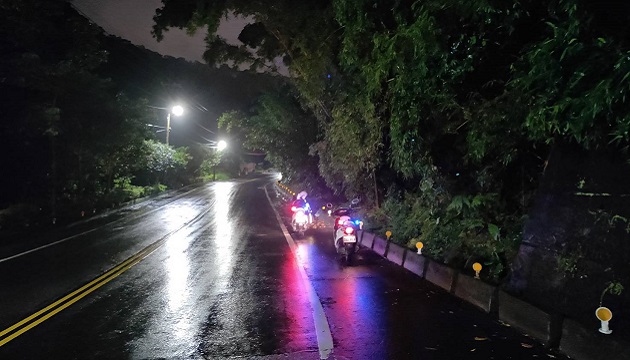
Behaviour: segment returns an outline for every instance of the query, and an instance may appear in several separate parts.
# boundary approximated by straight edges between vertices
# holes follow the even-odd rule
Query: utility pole
[[[171,112],[169,109],[167,116],[166,136],[166,145],[169,145],[170,127],[171,116]]]

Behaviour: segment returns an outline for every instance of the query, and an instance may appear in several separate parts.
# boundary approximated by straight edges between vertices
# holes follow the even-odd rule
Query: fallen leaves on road
[[[525,348],[533,348],[533,345],[525,343],[521,343],[521,346]]]
[[[475,337],[474,339],[477,341],[484,341],[489,339],[486,337]]]

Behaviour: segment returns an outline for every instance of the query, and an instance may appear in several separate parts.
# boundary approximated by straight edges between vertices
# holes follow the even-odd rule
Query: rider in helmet
[[[300,208],[304,209],[305,213],[308,214],[309,222],[310,223],[312,223],[312,211],[310,205],[306,200],[307,194],[304,190],[296,195],[296,200],[294,200],[292,204],[292,208]]]

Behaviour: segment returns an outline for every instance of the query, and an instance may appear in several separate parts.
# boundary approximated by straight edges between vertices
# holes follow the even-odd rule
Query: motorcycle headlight
[[[307,216],[302,212],[300,212],[296,214],[296,222],[306,222],[307,220]]]

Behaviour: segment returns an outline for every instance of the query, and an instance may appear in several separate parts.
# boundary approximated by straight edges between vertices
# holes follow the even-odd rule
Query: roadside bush
[[[212,156],[202,161],[202,162],[199,169],[200,176],[204,179],[211,179],[216,166],[218,166],[219,162],[219,160],[218,156],[214,155]]]
[[[403,196],[390,193],[381,208],[373,210],[368,214],[367,229],[383,236],[387,230],[392,231],[392,241],[415,250],[416,243],[420,242],[424,243],[423,253],[436,260],[458,268],[468,268],[475,262],[481,262],[487,270],[489,279],[495,281],[506,275],[510,261],[516,253],[520,242],[522,220],[503,215],[503,208],[496,193],[452,196],[429,180],[424,180],[416,193],[407,193]]]
[[[220,169],[217,169],[216,174],[211,173],[205,175],[200,178],[204,181],[214,181],[212,180],[220,181],[227,180],[232,178],[234,177],[230,174]]]
[[[114,186],[112,190],[105,195],[104,200],[105,203],[114,204],[118,204],[145,196],[145,187],[135,185],[131,184],[131,177],[121,177],[114,180]]]
[[[0,210],[0,229],[4,230],[30,226],[33,221],[38,218],[41,212],[37,205],[26,203],[19,203]]]
[[[102,198],[101,202],[103,207],[115,206],[130,201],[144,197],[161,193],[167,190],[167,186],[162,184],[157,184],[146,186],[140,186],[131,184],[131,177],[122,177],[114,180],[115,187]]]
[[[167,190],[167,186],[162,184],[153,184],[155,185],[145,186],[144,188],[144,192],[145,196],[156,195],[163,192]]]
[[[387,230],[391,230],[393,234],[392,241],[402,245],[414,246],[419,241],[426,242],[426,236],[434,231],[436,226],[440,222],[439,215],[445,203],[448,199],[448,194],[435,186],[433,181],[426,179],[421,182],[417,192],[407,192],[403,194],[394,190],[390,190],[381,208],[371,210],[366,216],[370,227],[379,229],[379,234],[383,235]]]

